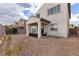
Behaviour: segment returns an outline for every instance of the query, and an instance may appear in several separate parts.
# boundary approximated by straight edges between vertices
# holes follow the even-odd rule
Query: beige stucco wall
[[[25,24],[23,28],[18,27],[20,28],[17,28],[17,33],[20,34],[26,34],[26,26]]]
[[[69,17],[68,12],[67,3],[51,3],[53,4],[48,3],[44,5],[36,14],[40,13],[40,17],[44,18],[52,22],[51,23],[51,24],[56,23],[58,24],[58,30],[57,31],[51,30],[50,24],[48,25],[47,32],[48,35],[57,36],[63,37],[67,37],[68,35],[68,29],[69,29],[68,25],[69,21],[68,23],[69,19],[68,15]],[[60,4],[60,12],[56,14],[50,15],[48,16],[47,14],[47,10],[52,7],[58,5]]]
[[[29,24],[38,22],[40,19],[36,17],[32,17],[25,23]]]

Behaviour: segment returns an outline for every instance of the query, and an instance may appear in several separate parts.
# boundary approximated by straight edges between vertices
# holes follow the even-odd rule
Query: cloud
[[[20,17],[23,18],[28,19],[28,17],[23,14],[25,13],[22,12],[18,13],[22,16]]]
[[[24,7],[26,8],[20,9],[22,12],[20,12],[20,16],[21,15],[26,19],[30,19],[28,18],[32,15],[36,15],[35,14],[37,11],[44,3],[30,3],[31,7],[30,5],[30,8]]]
[[[70,24],[78,25],[79,23],[79,13],[78,13],[75,15],[71,14]]]
[[[0,3],[0,23],[7,24],[12,24],[14,22],[12,21],[17,21],[20,17],[18,8],[20,7],[18,6],[17,5],[13,3],[8,3],[10,4],[6,3],[2,3],[1,5]]]
[[[71,3],[71,15],[70,24],[74,24],[74,25],[78,26],[79,22],[79,3]]]
[[[21,11],[23,12],[25,16],[29,17],[30,15],[34,15],[33,14],[30,10],[25,10]]]
[[[74,5],[76,3],[71,3],[71,5]]]
[[[28,19],[30,16],[35,14],[36,12],[42,5],[41,3],[0,3],[0,23],[5,24],[13,24],[13,22],[17,21],[21,18],[23,18]]]
[[[23,7],[26,8],[31,8],[32,5],[29,3],[17,3],[18,5]]]
[[[0,23],[5,24],[14,24],[12,23],[19,20],[19,17],[11,17],[8,15],[4,15],[3,18],[0,18]]]

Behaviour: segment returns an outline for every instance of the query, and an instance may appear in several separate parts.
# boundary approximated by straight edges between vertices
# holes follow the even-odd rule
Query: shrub
[[[20,52],[20,50],[21,52],[24,47],[25,47],[25,43],[24,42],[20,42],[18,43],[14,46],[16,54],[18,55]]]
[[[5,38],[6,41],[11,41],[11,39],[12,39],[10,35],[7,35]]]
[[[3,39],[3,47],[4,45],[3,51],[5,54],[6,55],[12,55],[13,51],[12,47],[11,49],[10,47],[11,43],[11,39],[12,39],[10,35],[5,35]]]
[[[16,28],[12,28],[6,27],[6,34],[16,34],[17,33],[17,29]]]
[[[14,45],[11,46],[11,37],[12,36],[8,35],[6,36],[5,37],[5,41],[4,42],[6,45],[5,49],[4,47],[4,52],[6,56],[19,55],[20,53],[23,49],[24,48],[26,47],[26,43],[24,41],[18,42]]]
[[[14,49],[13,49],[9,47],[7,48],[6,46],[5,51],[5,55],[8,56],[12,56],[14,53]]]
[[[10,46],[5,48],[5,55],[10,56],[15,55],[19,55],[22,50],[25,46],[25,43],[23,42],[19,42],[21,43],[18,43],[15,45],[11,47]]]

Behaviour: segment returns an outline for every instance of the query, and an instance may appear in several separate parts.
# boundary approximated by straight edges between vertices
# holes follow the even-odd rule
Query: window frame
[[[32,33],[36,34],[37,32],[37,26],[33,26],[32,28],[31,26],[31,33]],[[33,33],[34,28],[35,30]]]
[[[59,13],[60,11],[60,5],[57,5],[53,7],[48,9],[47,12],[48,17],[49,15],[53,15]],[[55,10],[54,11],[54,9],[55,9]]]
[[[56,23],[52,24],[51,25],[51,30],[53,30],[57,31],[58,29],[58,24]],[[56,29],[55,27],[56,25]]]

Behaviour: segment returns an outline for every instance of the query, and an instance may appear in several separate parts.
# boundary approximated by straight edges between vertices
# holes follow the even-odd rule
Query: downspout
[[[68,36],[69,38],[69,34],[70,22],[69,21],[71,17],[71,4],[69,3],[67,3],[68,13],[68,25],[67,23],[68,29]]]

